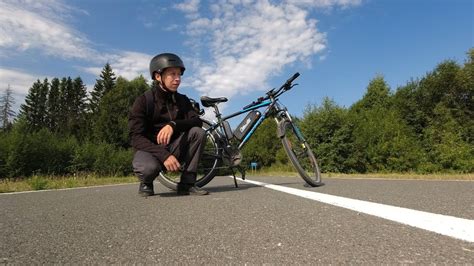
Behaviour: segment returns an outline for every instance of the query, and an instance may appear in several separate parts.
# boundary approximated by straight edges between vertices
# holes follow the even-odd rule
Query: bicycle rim
[[[219,159],[219,152],[217,143],[214,137],[210,132],[206,132],[206,142],[204,150],[198,165],[198,169],[196,182],[196,186],[201,187],[207,184],[214,178],[215,174],[215,169],[218,165]],[[177,190],[177,185],[180,181],[181,173],[179,172],[170,172],[162,171],[157,178],[160,183],[169,188],[173,190]],[[203,129],[207,128],[207,124],[204,124]]]
[[[282,143],[287,154],[291,162],[300,175],[309,185],[314,187],[322,185],[321,175],[318,163],[310,147],[306,141],[300,137],[294,125],[288,121],[284,121],[283,124],[285,134],[282,139]]]

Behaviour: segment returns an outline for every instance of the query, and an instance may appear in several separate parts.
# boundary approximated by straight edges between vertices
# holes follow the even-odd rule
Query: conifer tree
[[[99,109],[99,103],[104,93],[104,89],[103,82],[100,80],[96,80],[96,84],[94,86],[93,91],[89,94],[91,94],[89,101],[89,106],[88,108],[90,113],[93,114],[97,114]]]
[[[25,99],[25,103],[21,105],[20,110],[20,116],[25,117],[26,125],[29,131],[37,131],[42,128],[47,126],[47,114],[46,107],[47,97],[49,89],[49,84],[46,78],[43,83],[39,80],[36,81],[29,90],[29,92]]]
[[[116,79],[115,74],[112,69],[109,63],[106,63],[106,64],[103,69],[101,74],[100,77],[103,82],[104,92],[104,94],[106,94],[114,88],[116,83]]]
[[[99,112],[99,108],[100,102],[103,96],[114,88],[116,83],[116,79],[115,74],[112,69],[109,63],[105,63],[107,64],[104,66],[100,75],[100,79],[97,79],[94,87],[92,93],[91,91],[91,96],[89,104],[89,110],[92,114],[96,114]]]
[[[12,108],[15,103],[15,100],[13,96],[13,92],[10,86],[11,85],[8,85],[0,99],[0,118],[1,128],[4,130],[8,130],[11,126],[11,122],[12,118],[16,115]]]
[[[69,132],[79,138],[83,136],[85,129],[86,101],[87,93],[86,88],[81,78],[77,77],[72,84],[72,90],[70,93],[70,101],[71,99],[70,108],[70,112],[68,117],[69,123]]]
[[[94,124],[94,130],[93,134],[96,141],[102,141],[122,147],[128,147],[129,138],[128,135],[128,116],[129,108],[133,103],[137,96],[141,94],[149,88],[144,78],[141,76],[131,81],[129,81],[121,77],[118,78],[116,88],[106,94],[102,100],[101,107]]]
[[[65,77],[61,79],[59,87],[59,92],[60,96],[59,107],[60,113],[58,119],[58,128],[60,132],[66,135],[70,133],[69,126],[69,120],[71,113],[73,101],[73,85],[72,81],[70,77]]]
[[[61,110],[60,109],[61,105],[60,92],[60,82],[58,78],[53,78],[51,82],[51,85],[50,90],[48,96],[47,106],[48,120],[48,128],[53,132],[58,132],[59,130],[58,125],[59,127],[59,122],[61,114]]]

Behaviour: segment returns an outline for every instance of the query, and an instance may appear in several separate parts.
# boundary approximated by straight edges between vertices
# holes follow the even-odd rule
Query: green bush
[[[88,172],[93,170],[94,164],[97,158],[97,154],[98,145],[94,143],[90,142],[86,142],[78,146],[75,150],[72,162],[71,169],[74,172]]]
[[[43,129],[37,132],[27,134],[15,133],[11,136],[9,153],[7,159],[6,165],[10,176],[28,176],[36,173],[61,175],[62,174],[69,174],[71,162],[77,142],[73,137],[65,138],[60,138],[56,136],[47,129]]]
[[[47,188],[48,184],[48,180],[40,176],[33,176],[28,182],[32,189],[35,190],[43,190]]]
[[[77,147],[75,152],[71,167],[74,172],[94,172],[103,175],[126,175],[132,173],[131,164],[132,166],[132,150],[119,148],[111,144],[103,143],[98,144],[90,142],[87,142]]]
[[[5,178],[8,176],[7,159],[9,153],[8,150],[9,148],[10,134],[2,132],[0,132],[0,179]]]

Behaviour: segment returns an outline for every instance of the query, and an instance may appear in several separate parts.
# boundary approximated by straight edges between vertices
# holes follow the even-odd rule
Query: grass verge
[[[117,184],[132,183],[138,182],[136,176],[99,176],[91,174],[85,174],[77,176],[46,176],[36,175],[28,178],[12,179],[0,179],[0,193],[53,189],[57,189],[83,187]],[[447,173],[431,174],[397,173],[354,174],[324,173],[322,178],[336,178],[359,179],[388,179],[401,180],[405,179],[416,180],[457,180],[474,181],[474,174],[451,174]],[[256,171],[247,170],[247,176],[291,176],[298,177],[297,173],[288,169],[263,168]]]
[[[334,178],[371,179],[383,179],[406,180],[435,180],[470,181],[474,181],[474,173],[467,174],[447,173],[426,174],[408,173],[380,173],[358,174],[350,174],[332,173],[328,173],[323,175],[323,179],[325,177]]]
[[[356,174],[332,173],[322,173],[322,178],[336,178],[359,179],[388,179],[401,180],[405,179],[412,180],[457,180],[474,181],[474,173],[461,174],[457,173],[441,173],[429,174],[407,173],[378,173]],[[263,168],[256,171],[248,170],[247,172],[247,176],[300,176],[295,172],[290,169],[280,168],[282,169],[268,168]]]
[[[137,182],[137,178],[134,176],[102,176],[92,175],[70,176],[46,176],[36,175],[29,178],[13,179],[0,179],[0,193],[13,192],[27,191],[51,189],[58,189],[69,188],[84,187],[113,184],[132,183]]]

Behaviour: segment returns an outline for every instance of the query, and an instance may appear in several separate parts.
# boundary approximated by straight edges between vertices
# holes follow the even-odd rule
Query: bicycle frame
[[[287,112],[286,108],[282,108],[278,102],[278,98],[271,98],[260,103],[254,106],[249,107],[226,116],[222,117],[220,113],[216,109],[216,118],[218,119],[217,123],[213,123],[207,131],[214,130],[219,127],[221,132],[225,132],[225,129],[223,127],[223,122],[235,117],[249,112],[263,107],[267,107],[263,113],[263,115],[259,118],[255,124],[248,132],[243,138],[240,142],[237,148],[240,150],[248,141],[254,133],[258,127],[262,124],[264,120],[270,117],[270,113],[278,113],[285,112],[287,117],[291,120],[290,116]],[[227,142],[230,139],[225,138]],[[274,108],[276,112],[272,112]]]
[[[218,108],[218,103],[211,105],[215,111],[217,122],[205,122],[209,126],[206,130],[206,132],[215,132],[220,143],[220,147],[226,150],[229,148],[236,148],[240,151],[257,129],[263,122],[263,121],[271,116],[274,117],[278,125],[278,136],[283,137],[280,127],[279,128],[281,120],[286,120],[290,122],[294,130],[300,139],[304,140],[300,131],[293,122],[290,115],[287,110],[287,108],[281,105],[278,98],[284,93],[298,84],[291,84],[300,74],[296,73],[289,79],[278,89],[274,88],[267,92],[265,97],[259,97],[257,100],[246,106],[242,110],[223,117]],[[229,126],[227,120],[232,118],[252,111],[263,107],[266,107],[263,114],[245,134],[241,139],[239,137],[237,148],[231,143],[232,137],[228,136],[228,132],[227,127]],[[229,128],[229,129],[233,135],[233,130]]]

